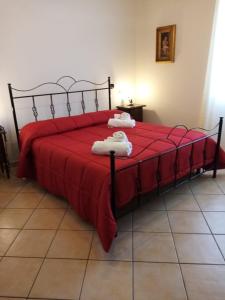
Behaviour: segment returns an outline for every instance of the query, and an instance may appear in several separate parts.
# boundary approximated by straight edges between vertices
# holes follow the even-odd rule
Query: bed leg
[[[115,166],[115,151],[110,151],[110,166],[111,184],[111,207],[114,218],[116,219],[116,189]]]
[[[220,117],[219,120],[219,124],[217,140],[215,154],[214,162],[213,173],[213,178],[216,178],[218,165],[219,159],[219,154],[221,139],[222,131],[223,121],[223,117]]]

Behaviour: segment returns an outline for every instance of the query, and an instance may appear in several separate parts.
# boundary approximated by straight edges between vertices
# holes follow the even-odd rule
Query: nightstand
[[[143,120],[143,107],[147,106],[145,105],[137,105],[133,104],[135,105],[127,105],[121,106],[117,106],[117,109],[121,110],[130,114],[132,118],[136,120],[136,121],[140,121],[141,123]]]
[[[0,127],[0,166],[2,173],[5,173],[5,171],[8,178],[10,177],[10,175],[9,162],[7,157],[6,144],[6,133],[3,127],[1,125]]]

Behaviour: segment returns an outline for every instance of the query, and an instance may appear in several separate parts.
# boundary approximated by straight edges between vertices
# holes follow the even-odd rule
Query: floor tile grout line
[[[217,177],[212,179],[214,180],[214,181],[219,189],[222,193],[224,196],[225,193],[217,181]]]
[[[8,257],[7,254],[9,250],[13,244],[14,243],[21,232],[22,230],[21,229],[17,229],[18,231],[18,232],[13,240],[8,247],[6,251],[5,250],[3,257],[2,256],[2,260],[3,258],[4,257]],[[14,230],[16,230],[15,228]]]
[[[44,197],[45,193],[41,194],[41,196],[39,200],[39,202],[38,202],[36,207],[28,208],[29,207],[21,208],[23,207],[18,208],[8,207],[9,206],[11,202],[13,202],[18,195],[22,193],[21,191],[17,193],[13,199],[9,202],[5,208],[7,209],[11,209],[9,208],[14,209],[36,209]],[[34,193],[29,193],[32,194]],[[38,194],[40,193],[35,193]],[[25,194],[27,194],[26,192]]]
[[[7,209],[7,207],[15,198],[20,192],[20,190],[24,187],[22,187],[17,191],[16,191],[14,196],[13,197],[3,209],[3,211],[1,212],[2,214],[4,210]]]
[[[93,243],[95,235],[95,232],[93,232],[92,235],[92,239],[90,245],[89,251],[87,259],[82,259],[87,261],[86,262],[84,273],[83,278],[83,279],[81,284],[79,297],[78,299],[80,300],[82,295],[83,288],[86,276],[88,265],[89,260],[90,262],[90,256]]]
[[[19,231],[18,235],[17,234],[16,239],[21,232],[23,230],[27,223],[30,219],[34,213],[36,209],[31,209],[33,210],[31,214],[25,222],[23,226],[20,228],[14,228],[16,229],[20,230]],[[8,248],[8,249],[5,254],[5,257],[7,257],[7,254],[12,245]],[[16,240],[15,238],[14,242]]]
[[[52,244],[55,238],[59,228],[65,215],[67,211],[66,209],[56,229],[55,230],[55,234],[54,234],[47,250],[45,255],[42,259],[42,263],[41,263],[37,273],[34,279],[27,296],[25,297],[29,298],[31,292],[38,277],[38,275],[39,275],[43,265],[46,260],[47,256],[47,255]]]
[[[176,253],[177,258],[179,267],[181,274],[182,279],[185,291],[187,299],[187,300],[189,299],[186,285],[184,278],[183,271],[182,273],[182,268],[181,266],[179,257],[178,252],[176,245],[174,236],[170,220],[168,212],[166,208],[166,210],[169,225],[171,232],[171,234],[174,246]],[[163,198],[164,204],[167,209],[166,205],[164,196]]]
[[[201,210],[202,215],[210,231],[211,235],[214,240],[214,241],[216,244],[219,251],[222,256],[222,257],[224,260],[225,262],[225,256],[224,256],[222,251],[221,248],[220,248],[218,243],[214,235],[208,222],[205,216],[203,211]],[[200,209],[201,209],[201,208],[195,195],[192,189],[191,190],[191,191],[194,197],[198,204]]]
[[[54,260],[81,261],[86,261],[88,260],[85,258],[71,258],[55,257],[51,257],[53,258],[42,256],[44,257],[31,257],[13,256],[9,256],[6,258],[18,258],[37,259],[43,259]],[[180,262],[181,265],[210,265],[221,266],[225,266],[225,262],[223,263],[211,263],[193,262]],[[159,264],[163,263],[166,264],[178,264],[178,262],[168,261],[161,261],[143,260],[135,260],[132,262],[139,263],[152,263]],[[92,258],[87,261],[105,262],[118,262],[131,263],[132,261],[133,260],[129,260],[103,259],[92,259]]]

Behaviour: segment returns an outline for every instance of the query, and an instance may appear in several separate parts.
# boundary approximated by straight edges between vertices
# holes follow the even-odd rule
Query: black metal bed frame
[[[209,170],[205,164],[206,158],[206,150],[208,139],[217,136],[214,158],[214,160],[210,169],[213,170],[213,178],[216,178],[219,160],[219,154],[223,122],[223,117],[220,117],[217,125],[213,129],[209,130],[202,128],[193,128],[189,129],[184,125],[175,125],[164,139],[158,139],[147,145],[141,152],[145,151],[150,145],[159,141],[164,141],[174,146],[172,149],[147,159],[139,160],[124,168],[116,170],[116,161],[115,152],[111,151],[109,156],[110,162],[110,194],[112,213],[116,219],[119,211],[116,202],[116,175],[120,172],[137,166],[136,191],[135,197],[139,202],[140,198],[144,193],[142,190],[142,185],[140,177],[141,168],[141,164],[154,159],[157,159],[157,168],[156,172],[157,186],[156,190],[157,194],[161,194],[161,193],[177,187],[183,183],[201,175]],[[115,87],[111,82],[110,76],[105,82],[98,84],[85,80],[77,80],[70,76],[63,76],[55,82],[46,82],[28,90],[20,90],[13,88],[10,83],[8,86],[15,127],[18,144],[19,146],[19,132],[18,123],[15,105],[15,100],[26,98],[30,98],[32,102],[32,110],[35,121],[38,121],[38,111],[35,100],[39,97],[45,96],[49,96],[50,104],[49,106],[52,119],[55,119],[55,108],[53,98],[56,95],[66,95],[66,106],[69,118],[71,115],[71,107],[69,95],[75,93],[81,93],[81,98],[80,102],[82,109],[84,115],[85,111],[85,103],[84,96],[85,92],[95,91],[95,103],[96,111],[99,111],[98,95],[98,91],[104,90],[108,90],[108,98],[109,108],[111,111],[111,89]],[[175,151],[174,170],[174,179],[167,187],[161,186],[160,166],[162,157]],[[189,161],[189,168],[190,170],[188,176],[177,179],[179,151],[186,147],[191,147],[191,151]],[[45,85],[56,85],[63,89],[63,92],[55,92],[40,94],[31,94],[23,96],[14,96],[12,91],[21,92],[30,92]],[[199,169],[193,169],[193,157],[194,145],[200,141],[204,141],[203,158],[203,166]],[[183,140],[191,130],[194,130],[199,129],[208,132],[218,129],[217,131],[185,144],[181,144]],[[178,144],[175,144],[170,138],[170,136],[177,127],[182,127],[185,129],[185,133],[181,138]],[[71,90],[75,85],[75,84],[81,82],[86,82],[94,85],[103,86],[107,84],[107,87],[102,87],[83,90]],[[63,85],[58,82],[65,78],[70,78],[73,83],[66,89]]]
[[[81,98],[80,102],[83,113],[84,114],[86,110],[85,100],[84,95],[88,92],[95,92],[95,97],[94,99],[96,111],[100,110],[99,109],[98,94],[99,91],[108,90],[108,103],[110,111],[111,109],[111,89],[115,87],[111,80],[109,76],[106,82],[100,83],[96,83],[86,80],[77,80],[71,76],[62,76],[55,82],[46,82],[34,87],[30,89],[25,90],[13,88],[11,84],[8,84],[8,88],[9,92],[12,109],[17,140],[19,146],[19,133],[20,129],[18,126],[18,122],[15,104],[15,100],[18,100],[30,98],[32,102],[32,110],[35,121],[38,121],[38,109],[36,103],[36,99],[45,96],[49,96],[49,103],[50,113],[53,120],[55,117],[55,107],[53,99],[53,96],[60,95],[66,95],[66,103],[65,103],[68,114],[68,116],[71,116],[71,111],[72,111],[71,107],[70,94],[81,94]],[[12,92],[17,92],[24,93],[31,92],[40,88],[44,86],[56,86],[60,87],[63,91],[61,92],[41,93],[25,95],[18,96],[14,96]],[[89,88],[82,90],[71,90],[75,85],[82,82],[87,83],[96,86],[100,86],[97,88]],[[71,80],[72,82],[68,88],[65,88],[60,82],[66,78]]]
[[[143,160],[139,160],[128,166],[124,168],[117,170],[115,166],[116,162],[115,152],[110,150],[110,159],[111,187],[111,205],[113,214],[115,218],[118,216],[118,212],[116,204],[116,173],[129,169],[134,168],[132,167],[137,166],[136,191],[136,195],[133,197],[137,199],[137,205],[139,205],[141,196],[149,192],[142,192],[142,186],[140,174],[141,164],[156,159],[158,160],[157,165],[156,175],[157,183],[157,188],[149,193],[155,192],[159,195],[169,191],[173,188],[176,188],[182,184],[202,175],[206,172],[212,170],[213,172],[212,178],[216,178],[217,174],[219,159],[219,155],[222,132],[223,122],[223,117],[220,117],[217,125],[213,128],[209,130],[202,128],[192,128],[188,129],[185,125],[177,125],[173,127],[165,138],[156,139],[145,147],[138,155],[144,151],[151,145],[160,141],[166,142],[174,146],[175,148],[169,150],[149,158]],[[174,180],[170,183],[165,186],[161,186],[161,178],[160,171],[161,159],[166,155],[173,152],[175,153],[174,168]],[[178,166],[179,150],[186,147],[191,147],[191,151],[189,161],[189,174],[179,179],[177,177]],[[193,161],[194,145],[200,141],[204,141],[203,158],[203,164],[201,168],[197,169],[193,169]],[[213,137],[217,135],[214,158],[210,168],[206,168],[206,150],[208,139]],[[182,142],[189,132],[193,130],[200,130],[210,132],[217,129],[217,131],[213,133],[205,135],[202,137],[181,145]],[[170,136],[177,127],[181,127],[185,128],[186,132],[181,138],[177,145],[172,139],[171,141]]]

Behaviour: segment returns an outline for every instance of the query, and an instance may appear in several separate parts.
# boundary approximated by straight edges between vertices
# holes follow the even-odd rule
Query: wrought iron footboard
[[[222,131],[223,121],[223,117],[219,117],[219,122],[213,129],[209,130],[201,128],[195,128],[189,129],[183,125],[177,125],[171,129],[166,138],[162,139],[158,139],[154,141],[149,144],[139,153],[137,155],[144,151],[151,145],[156,142],[161,141],[167,142],[173,145],[175,148],[169,150],[152,157],[142,160],[137,161],[126,167],[116,170],[116,161],[115,152],[113,151],[110,152],[110,170],[111,182],[110,186],[111,198],[111,207],[114,217],[116,218],[118,214],[118,209],[116,201],[116,177],[118,173],[127,169],[133,168],[135,165],[137,168],[136,193],[135,198],[139,198],[143,194],[141,178],[140,174],[141,166],[144,162],[153,160],[154,159],[158,159],[156,174],[157,186],[156,190],[157,194],[161,194],[162,190],[164,192],[176,187],[181,184],[192,179],[201,175],[207,171],[206,168],[206,150],[208,139],[214,137],[212,136],[217,136],[217,141],[216,141],[214,158],[212,164],[211,170],[213,170],[213,178],[216,178],[219,160],[219,154]],[[175,152],[174,169],[174,178],[167,187],[161,185],[160,167],[162,158],[166,155]],[[189,163],[189,167],[190,171],[189,174],[181,178],[178,178],[178,168],[179,150],[190,146],[191,148]],[[193,159],[194,145],[200,141],[204,141],[203,158],[203,163],[201,167],[197,169],[193,170]],[[200,129],[209,132],[218,128],[216,133],[209,134],[188,143],[180,145],[183,140],[191,130]],[[170,136],[177,127],[184,127],[186,131],[177,146],[170,138]]]

